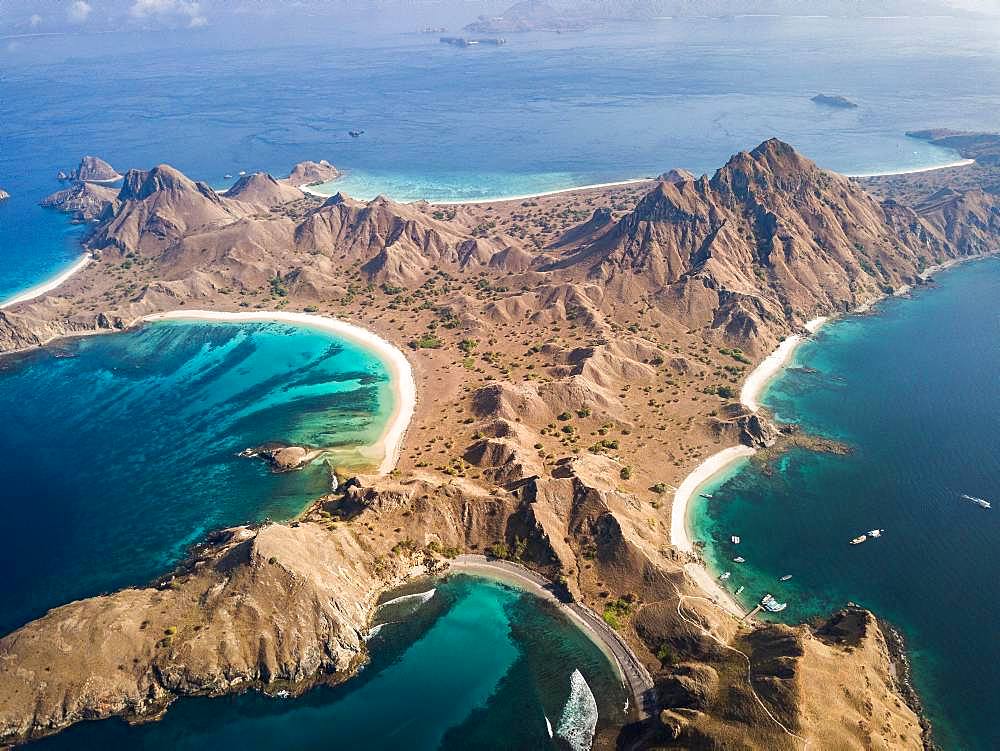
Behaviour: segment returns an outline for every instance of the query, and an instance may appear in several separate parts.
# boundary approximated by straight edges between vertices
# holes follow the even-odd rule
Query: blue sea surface
[[[379,611],[385,625],[370,643],[372,661],[359,676],[336,688],[317,688],[294,700],[272,699],[256,693],[212,699],[187,699],[177,702],[160,722],[136,727],[114,720],[80,725],[31,747],[40,749],[140,749],[150,751],[237,747],[248,751],[277,749],[348,749],[433,751],[561,749],[576,748],[558,736],[560,727],[602,732],[621,723],[626,696],[620,678],[606,656],[579,628],[549,602],[489,579],[459,575],[422,584],[422,588],[437,587],[433,598],[422,604],[403,603]],[[596,701],[596,706],[571,701],[572,672],[579,671]],[[546,717],[557,735],[550,739]]]
[[[235,524],[293,517],[330,488],[330,471],[321,461],[299,472],[273,475],[262,460],[237,457],[241,450],[271,441],[335,449],[334,464],[361,463],[351,449],[372,444],[380,436],[395,402],[385,365],[366,350],[318,331],[281,324],[162,322],[132,332],[71,340],[24,357],[0,359],[0,505],[6,540],[0,551],[0,634],[5,634],[56,605],[130,585],[142,585],[164,574],[211,531]]]
[[[826,167],[850,173],[903,170],[952,162],[956,155],[904,136],[906,130],[940,126],[976,130],[1000,130],[1000,53],[994,25],[944,18],[853,19],[805,18],[664,19],[642,24],[607,24],[579,34],[514,34],[504,46],[461,49],[438,43],[437,36],[373,30],[338,17],[288,29],[272,18],[266,26],[189,31],[19,38],[0,47],[3,117],[0,183],[13,197],[0,207],[0,301],[65,267],[80,252],[65,235],[66,220],[34,204],[59,186],[53,176],[88,154],[100,155],[120,170],[169,162],[195,178],[219,187],[242,170],[266,170],[280,176],[301,159],[327,159],[347,173],[337,188],[364,200],[381,193],[400,199],[460,200],[518,195],[654,175],[673,167],[712,172],[734,153],[777,135]],[[846,95],[860,105],[852,111],[822,107],[809,100],[818,92]],[[366,130],[359,139],[347,135],[353,128]]]
[[[693,537],[707,542],[706,557],[715,571],[732,571],[727,587],[745,586],[746,606],[767,591],[789,604],[782,620],[794,622],[822,616],[850,601],[869,607],[901,630],[909,643],[915,679],[942,748],[975,751],[1000,748],[1000,736],[994,710],[1000,690],[1000,645],[995,634],[1000,581],[997,577],[1000,513],[1000,259],[987,259],[941,273],[935,286],[914,292],[913,298],[880,302],[873,315],[851,316],[829,324],[797,350],[793,363],[768,389],[762,402],[782,419],[797,422],[804,431],[845,442],[853,450],[846,457],[794,448],[776,461],[767,473],[752,460],[705,487],[714,497],[692,508]],[[874,528],[885,529],[883,536],[852,547],[850,539]],[[993,500],[994,510],[985,510],[963,498],[963,494]],[[731,534],[743,538],[737,547],[729,542]],[[737,554],[748,560],[742,565],[731,561]]]

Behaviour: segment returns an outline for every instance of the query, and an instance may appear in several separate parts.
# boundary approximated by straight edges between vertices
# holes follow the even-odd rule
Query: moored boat
[[[784,582],[789,580],[793,577],[792,576],[791,574],[788,574],[781,576],[779,580],[780,581]]]
[[[741,556],[737,556],[732,559],[734,563],[743,563],[745,562],[745,558]]]
[[[735,535],[731,536],[731,542],[734,544],[740,544],[741,540],[742,539],[738,536]]]
[[[992,509],[992,505],[991,502],[985,499],[965,494],[962,494],[962,498],[976,504],[985,509]]]
[[[866,534],[862,534],[852,539],[850,542],[851,545],[857,545],[865,542],[868,538]]]

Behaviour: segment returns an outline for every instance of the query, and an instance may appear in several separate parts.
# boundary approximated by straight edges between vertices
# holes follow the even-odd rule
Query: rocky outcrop
[[[79,182],[68,188],[56,192],[43,199],[39,204],[44,207],[53,208],[71,214],[75,221],[95,221],[100,217],[114,204],[118,196],[118,191],[113,188],[89,182]]]
[[[657,181],[666,182],[676,184],[695,180],[696,176],[688,170],[680,168],[673,168],[658,176]]]
[[[810,100],[817,104],[829,107],[841,109],[857,109],[858,105],[845,97],[840,95],[828,95],[820,93],[812,97]]]
[[[61,180],[76,180],[86,182],[115,182],[123,177],[107,162],[97,157],[84,155],[77,169],[68,174],[60,171],[57,177]]]
[[[302,447],[277,444],[267,444],[259,447],[246,449],[238,455],[245,458],[259,458],[266,462],[275,473],[282,473],[301,469],[310,463],[321,454],[323,450]]]
[[[303,161],[296,164],[285,181],[295,187],[310,186],[331,181],[340,176],[340,171],[326,160],[320,160],[319,162],[311,161]]]

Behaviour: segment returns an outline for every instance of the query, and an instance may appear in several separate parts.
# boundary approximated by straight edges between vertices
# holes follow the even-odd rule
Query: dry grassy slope
[[[341,496],[322,500],[301,527],[269,526],[250,546],[281,539],[274,557],[292,573],[273,588],[264,553],[233,562],[225,572],[208,562],[168,591],[132,590],[60,608],[0,642],[9,681],[0,681],[0,702],[7,736],[44,731],[86,716],[154,711],[177,693],[231,690],[230,676],[271,687],[339,670],[359,655],[356,639],[376,593],[413,560],[456,550],[482,551],[497,545],[543,571],[599,612],[608,606],[660,685],[663,715],[623,733],[644,746],[796,748],[798,735],[842,729],[843,748],[902,745],[920,734],[917,718],[901,701],[874,621],[854,645],[824,641],[805,628],[744,630],[697,594],[669,542],[669,489],[707,454],[738,440],[770,440],[766,430],[729,401],[754,359],[811,316],[843,310],[917,279],[922,265],[987,250],[998,229],[994,199],[978,194],[947,197],[914,209],[876,202],[846,179],[821,171],[786,145],[773,141],[735,157],[711,179],[690,180],[481,206],[445,207],[302,197],[264,209],[287,192],[256,176],[258,204],[221,197],[166,167],[132,174],[90,241],[99,259],[54,294],[0,313],[0,349],[28,348],[61,334],[120,328],[143,314],[185,306],[224,309],[302,308],[355,320],[411,351],[420,400],[395,477],[353,482]],[[222,582],[253,608],[236,618],[210,594]],[[157,643],[174,621],[202,625],[197,633],[179,630],[164,662]],[[83,658],[84,646],[96,638],[107,658]],[[123,610],[147,629],[114,627]],[[819,686],[838,686],[837,702],[825,705]],[[736,646],[749,655],[759,704]],[[44,684],[33,679],[43,664],[50,666]]]

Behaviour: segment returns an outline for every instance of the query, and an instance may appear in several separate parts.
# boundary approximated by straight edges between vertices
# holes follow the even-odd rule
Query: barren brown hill
[[[233,531],[212,541],[164,587],[132,589],[63,606],[0,640],[0,743],[54,732],[85,717],[154,716],[179,695],[244,690],[302,690],[317,680],[344,680],[365,656],[361,638],[378,594],[420,563],[443,567],[455,550],[515,558],[555,581],[581,605],[607,613],[655,679],[653,704],[640,704],[618,735],[598,737],[597,747],[758,748],[921,748],[923,734],[879,625],[868,612],[848,608],[820,629],[742,623],[699,590],[684,567],[692,561],[669,545],[670,491],[708,454],[735,443],[771,444],[779,433],[733,400],[749,367],[808,319],[851,309],[914,283],[934,264],[995,251],[1000,221],[996,199],[982,192],[944,193],[913,207],[872,198],[857,183],[821,170],[784,143],[771,141],[735,156],[711,178],[617,187],[482,205],[446,206],[310,197],[263,206],[221,196],[166,166],[131,174],[88,240],[96,260],[54,293],[0,312],[0,351],[32,348],[60,335],[125,328],[146,314],[179,308],[304,310],[359,322],[409,352],[420,397],[396,471],[389,477],[361,475],[319,501],[294,523]]]

